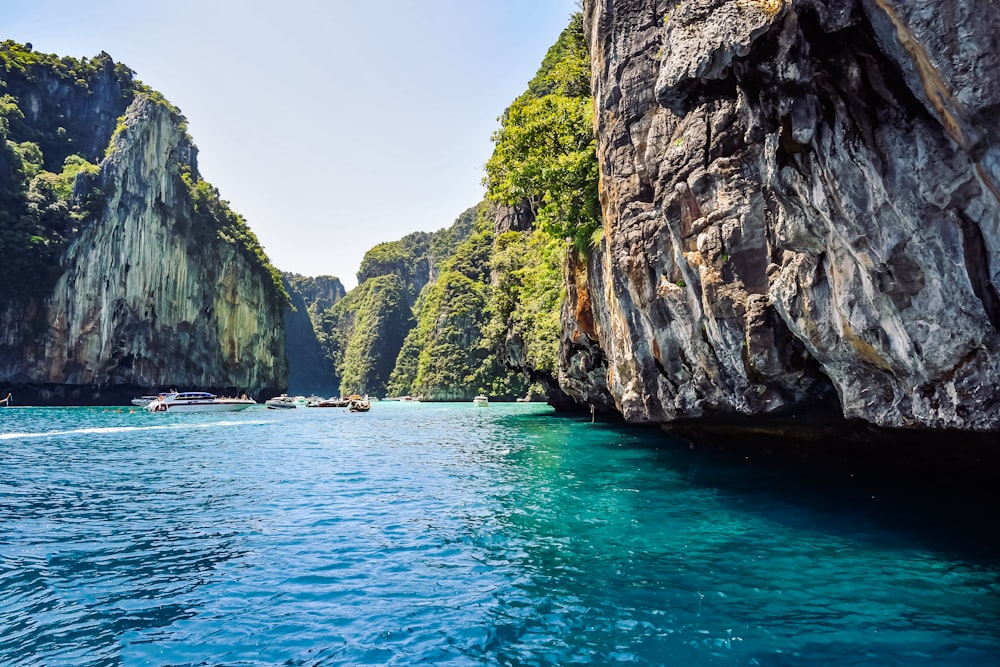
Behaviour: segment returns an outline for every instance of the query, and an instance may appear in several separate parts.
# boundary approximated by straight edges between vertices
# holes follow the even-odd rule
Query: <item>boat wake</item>
[[[274,423],[274,420],[255,420],[253,421],[227,421],[198,424],[176,424],[144,426],[94,427],[56,431],[9,433],[0,433],[0,440],[58,437],[67,435],[90,434],[106,434],[166,430],[191,430],[238,426],[261,425]]]

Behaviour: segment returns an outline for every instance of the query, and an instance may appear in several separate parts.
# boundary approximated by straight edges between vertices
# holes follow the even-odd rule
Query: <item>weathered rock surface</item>
[[[731,0],[584,0],[584,13],[591,46],[605,239],[584,267],[570,267],[562,386],[580,402],[613,403],[630,422],[667,422],[686,418],[773,413],[814,405],[835,391],[843,415],[883,426],[1000,431],[1000,76],[1000,12],[991,0],[914,1]]]
[[[307,277],[296,274],[284,273],[282,278],[283,284],[290,297],[290,303],[284,313],[288,367],[288,393],[296,395],[310,395],[331,396],[339,393],[340,380],[333,363],[327,356],[317,334],[317,325],[313,320],[314,316],[332,307],[346,295],[346,290],[338,278],[330,276]]]
[[[288,383],[280,302],[270,275],[248,259],[237,244],[193,224],[194,211],[181,176],[184,170],[197,180],[196,152],[176,118],[166,107],[140,95],[129,107],[110,154],[100,163],[99,185],[108,196],[103,211],[71,242],[61,261],[62,274],[50,296],[42,302],[13,303],[2,317],[0,352],[0,381],[42,401],[81,402],[117,399],[132,388],[173,386],[221,391],[246,391],[254,395],[280,392]]]

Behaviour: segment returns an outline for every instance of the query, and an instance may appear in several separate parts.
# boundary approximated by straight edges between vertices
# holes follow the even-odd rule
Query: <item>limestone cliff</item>
[[[843,415],[883,426],[1000,431],[1000,47],[1000,12],[991,0],[830,0],[584,0],[583,7],[591,52],[605,238],[585,263],[571,264],[563,350],[563,387],[581,402],[612,402],[628,420],[662,422],[694,417],[781,412],[836,398]]]
[[[346,295],[346,290],[338,278],[331,276],[309,277],[286,272],[282,278],[284,286],[290,297],[290,304],[285,310],[286,350],[288,362],[288,393],[295,395],[310,395],[331,396],[339,393],[340,379],[333,362],[327,355],[317,333],[320,329],[319,314],[331,308]]]
[[[258,395],[283,389],[287,382],[282,316],[283,292],[247,227],[197,174],[196,150],[183,128],[183,118],[161,99],[141,92],[133,97],[112,138],[108,127],[94,125],[94,132],[109,131],[102,140],[92,139],[92,144],[110,145],[96,175],[77,177],[76,191],[99,189],[103,204],[74,229],[59,256],[56,284],[39,297],[6,299],[0,318],[0,384],[20,390],[22,401],[82,402],[119,400],[138,388],[173,387],[247,392]],[[56,94],[64,82],[33,90],[36,97]]]

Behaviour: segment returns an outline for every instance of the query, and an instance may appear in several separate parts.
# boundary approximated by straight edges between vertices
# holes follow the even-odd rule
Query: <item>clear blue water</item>
[[[0,411],[0,664],[11,665],[1000,665],[1000,562],[970,534],[955,535],[918,512],[857,490],[822,489],[788,470],[758,470],[688,449],[660,434],[552,417],[544,406],[377,403],[367,415],[338,410],[252,411],[225,415],[155,415],[97,408],[14,408]]]

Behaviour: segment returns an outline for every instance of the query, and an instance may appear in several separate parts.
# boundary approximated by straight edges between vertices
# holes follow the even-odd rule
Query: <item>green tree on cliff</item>
[[[574,252],[589,253],[593,237],[601,229],[596,152],[592,123],[589,57],[584,39],[582,15],[576,14],[546,55],[539,70],[523,94],[514,101],[501,119],[501,128],[494,134],[495,150],[486,167],[487,198],[500,205],[528,207],[535,217],[532,230],[503,232],[496,240],[492,257],[493,284],[490,308],[494,316],[487,332],[493,348],[504,352],[506,363],[522,367],[526,374],[552,387],[556,383],[561,329],[560,312],[564,296],[562,267],[569,239]]]
[[[576,14],[549,52],[527,91],[514,101],[501,119],[501,128],[494,133],[495,151],[486,165],[487,196],[496,203],[514,205],[529,202],[535,213],[537,228],[557,238],[570,238],[579,250],[586,251],[593,235],[600,225],[596,148],[592,123],[593,111],[589,84],[590,70],[581,14]]]
[[[501,398],[523,393],[524,385],[523,379],[502,366],[496,356],[487,333],[491,320],[490,302],[492,297],[490,258],[493,246],[492,221],[487,213],[489,207],[481,206],[477,209],[475,231],[456,248],[453,255],[442,264],[439,277],[424,289],[417,306],[417,324],[407,337],[398,356],[389,387],[390,394],[418,394],[426,398],[444,400],[466,400],[483,391]]]

